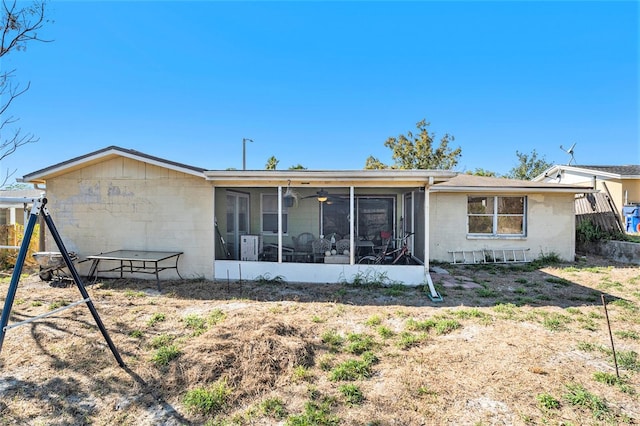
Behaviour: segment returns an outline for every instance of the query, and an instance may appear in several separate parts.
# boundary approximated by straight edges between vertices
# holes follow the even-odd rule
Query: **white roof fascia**
[[[386,170],[352,170],[318,171],[303,170],[281,171],[266,170],[254,171],[239,170],[217,171],[205,171],[204,174],[207,180],[219,185],[229,184],[250,186],[259,183],[274,185],[287,185],[289,180],[293,186],[309,185],[313,184],[328,187],[345,186],[350,184],[391,185],[395,183],[425,186],[431,181],[445,181],[457,175],[457,172],[447,171],[425,170]]]
[[[172,170],[199,177],[203,177],[203,174],[187,168],[184,168],[168,163],[151,159],[145,156],[139,156],[126,151],[115,149],[100,151],[93,155],[82,157],[75,161],[70,161],[61,163],[56,167],[49,167],[24,176],[22,182],[29,182],[39,180],[43,176],[56,175],[65,170],[75,168],[84,164],[94,162],[101,159],[116,156],[124,157]]]
[[[558,165],[554,165],[549,168],[537,176],[532,179],[533,182],[540,182],[547,178],[551,177],[555,177],[557,175],[559,167]]]
[[[611,173],[604,172],[597,170],[583,168],[579,168],[570,166],[559,166],[559,169],[562,171],[574,173],[579,175],[590,176],[588,177],[598,176],[615,179],[620,179],[623,177],[619,174]]]
[[[24,207],[25,204],[29,205],[34,203],[38,198],[30,197],[0,197],[0,208],[19,208]]]
[[[623,176],[623,175],[616,173],[610,173],[592,169],[562,165],[555,165],[541,174],[535,177],[532,181],[541,181],[546,178],[556,176],[558,172],[567,172],[582,176],[591,178],[595,176],[610,179],[640,179],[640,176],[628,175]]]
[[[591,179],[595,176],[610,179],[640,179],[640,176],[635,176],[631,175],[623,176],[618,173],[612,173],[604,172],[600,170],[588,169],[581,167],[566,166],[560,165],[556,165],[551,167],[531,180],[534,182],[541,182],[547,178],[554,178],[560,172],[568,172],[579,176],[583,176]]]
[[[587,187],[582,187],[568,186],[562,187],[555,187],[551,188],[543,187],[529,187],[525,186],[517,187],[508,187],[492,186],[480,187],[458,186],[434,187],[429,188],[429,192],[453,192],[476,193],[486,193],[490,192],[501,193],[570,193],[576,194],[581,193],[592,193],[599,192],[598,190],[594,190]]]

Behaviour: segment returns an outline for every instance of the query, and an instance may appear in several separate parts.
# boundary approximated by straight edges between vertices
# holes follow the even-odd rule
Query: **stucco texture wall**
[[[120,157],[74,171],[47,181],[48,209],[67,249],[83,256],[120,249],[159,251],[184,251],[179,261],[179,269],[182,277],[198,277],[213,278],[213,245],[214,237],[212,188],[204,179],[126,158]],[[47,234],[47,250],[57,250],[54,240]],[[175,271],[162,272],[162,278],[171,278]],[[89,261],[79,265],[81,270],[89,267]]]
[[[479,239],[467,236],[467,194],[449,193],[436,193],[430,195],[430,261],[450,262],[453,256],[448,251],[515,248],[528,249],[527,256],[533,259],[554,253],[564,260],[571,261],[575,260],[575,219],[573,194],[528,194],[527,199],[527,232],[525,237],[504,239],[503,238]]]

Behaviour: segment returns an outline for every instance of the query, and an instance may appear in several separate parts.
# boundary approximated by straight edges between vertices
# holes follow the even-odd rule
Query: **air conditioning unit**
[[[260,240],[258,235],[242,235],[240,238],[240,247],[241,251],[240,256],[240,260],[245,261],[257,261],[260,250]]]

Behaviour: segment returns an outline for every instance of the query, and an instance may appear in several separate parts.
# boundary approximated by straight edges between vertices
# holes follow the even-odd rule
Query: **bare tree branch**
[[[27,41],[39,41],[46,42],[46,40],[39,38],[37,31],[41,29],[46,21],[45,14],[46,0],[35,0],[31,6],[22,8],[17,8],[17,0],[9,2],[2,0],[3,14],[0,18],[0,29],[2,32],[0,47],[0,57],[14,50],[25,50]]]
[[[49,21],[45,19],[46,0],[34,0],[30,6],[18,7],[17,0],[2,0],[0,11],[0,58],[14,51],[24,51],[28,42],[36,41],[49,42],[38,36],[38,31]],[[14,82],[14,76],[15,70],[9,70],[0,73],[0,112],[0,161],[14,153],[18,148],[29,143],[35,143],[40,139],[29,133],[22,133],[21,128],[14,126],[19,120],[11,115],[7,116],[8,111],[14,100],[30,89],[30,82],[23,86]],[[5,186],[11,177],[18,170],[8,171],[0,181],[0,188]]]

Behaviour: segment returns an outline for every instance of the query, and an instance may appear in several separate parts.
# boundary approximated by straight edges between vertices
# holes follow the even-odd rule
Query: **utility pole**
[[[243,141],[243,170],[246,170],[246,142],[253,142],[253,139],[243,138],[242,143]]]

